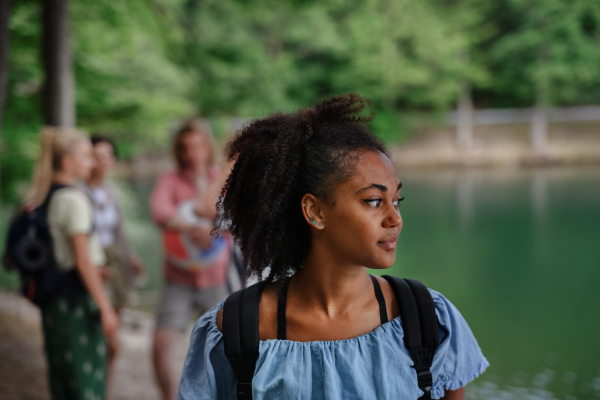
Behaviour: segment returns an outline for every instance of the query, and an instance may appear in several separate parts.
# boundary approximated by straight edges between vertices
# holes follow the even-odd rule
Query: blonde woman
[[[76,270],[86,290],[85,294],[76,297],[59,295],[41,308],[50,389],[53,400],[70,399],[104,399],[107,374],[106,360],[108,352],[117,352],[116,332],[119,326],[119,320],[104,290],[102,279],[97,268],[106,262],[99,240],[93,232],[93,213],[90,201],[83,192],[74,187],[76,180],[88,178],[93,165],[92,146],[88,138],[78,132],[71,130],[48,129],[43,134],[41,154],[35,168],[32,187],[26,199],[26,205],[31,208],[42,204],[46,198],[52,185],[61,185],[60,189],[55,191],[48,206],[48,224],[52,239],[55,261],[58,269],[62,271]]]

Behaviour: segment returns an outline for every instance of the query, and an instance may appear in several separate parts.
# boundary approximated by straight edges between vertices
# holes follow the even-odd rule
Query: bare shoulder
[[[259,307],[259,336],[260,340],[277,339],[277,318],[278,296],[277,292],[279,287],[277,283],[270,283],[263,291]]]
[[[261,300],[259,306],[259,336],[261,340],[275,339],[277,336],[276,332],[277,304],[277,284],[269,284],[264,290],[261,296]],[[217,326],[220,332],[223,332],[223,316],[224,306],[218,313],[216,319]]]
[[[392,320],[400,315],[398,304],[395,295],[391,286],[387,280],[379,276],[375,276],[380,285],[386,304],[388,316],[388,320]]]

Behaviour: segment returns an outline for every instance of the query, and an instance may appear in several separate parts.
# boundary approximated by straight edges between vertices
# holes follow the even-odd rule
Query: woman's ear
[[[325,228],[325,217],[323,207],[323,203],[318,198],[311,194],[305,194],[302,199],[302,204],[301,204],[303,216],[306,222],[314,228],[320,230]]]

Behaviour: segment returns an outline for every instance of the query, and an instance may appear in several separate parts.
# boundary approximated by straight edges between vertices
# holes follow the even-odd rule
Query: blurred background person
[[[173,341],[188,327],[193,309],[202,314],[227,297],[227,271],[233,246],[230,235],[225,233],[213,238],[209,234],[215,228],[216,210],[215,202],[225,176],[216,163],[216,151],[210,127],[199,119],[193,118],[184,123],[174,136],[173,153],[178,169],[160,177],[156,183],[150,201],[152,217],[163,231],[163,240],[166,256],[164,267],[165,280],[157,310],[156,327],[153,343],[153,360],[156,379],[164,400],[175,400],[177,386],[170,360],[170,351]]]
[[[116,336],[119,325],[118,317],[104,289],[98,268],[104,265],[106,259],[98,237],[93,229],[93,208],[87,196],[74,186],[77,179],[89,179],[93,165],[92,146],[89,140],[79,132],[52,129],[43,134],[41,155],[36,164],[32,186],[25,203],[30,207],[42,204],[46,198],[52,185],[65,186],[56,190],[50,200],[47,215],[49,230],[52,238],[55,261],[58,268],[64,272],[77,269],[86,293],[78,297],[57,296],[49,303],[41,307],[42,320],[50,390],[52,399],[105,399],[107,341],[109,354],[115,354],[118,346]]]
[[[94,230],[97,235],[106,255],[106,264],[100,271],[107,284],[109,294],[115,311],[119,314],[122,308],[128,305],[128,298],[135,278],[141,276],[144,269],[137,256],[130,248],[123,226],[123,215],[118,201],[116,188],[108,181],[107,176],[114,166],[116,160],[115,153],[115,147],[111,139],[102,135],[92,135],[91,140],[93,147],[94,164],[89,177],[79,185],[92,201],[94,212]],[[111,373],[116,354],[111,352],[109,360],[109,370]]]

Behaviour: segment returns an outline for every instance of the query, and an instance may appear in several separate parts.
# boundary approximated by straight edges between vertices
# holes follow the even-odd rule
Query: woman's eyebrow
[[[387,187],[383,185],[379,184],[372,184],[369,186],[365,187],[361,189],[356,192],[357,194],[369,189],[377,189],[383,192],[387,192]],[[398,184],[397,191],[402,187],[402,183],[401,182]]]
[[[356,192],[357,194],[369,189],[377,189],[383,192],[387,192],[387,187],[383,185],[379,184],[372,184],[369,186],[365,187],[361,189]]]

